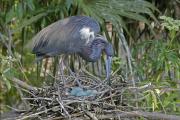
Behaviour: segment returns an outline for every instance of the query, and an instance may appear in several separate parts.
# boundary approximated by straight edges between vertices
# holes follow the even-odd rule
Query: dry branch
[[[112,111],[109,111],[109,112],[103,115],[99,115],[101,116],[97,118],[100,119],[105,119],[116,118],[120,117],[121,118],[131,118],[138,117],[142,117],[152,120],[160,120],[158,119],[167,120],[180,120],[180,116],[173,115],[169,115],[161,113],[155,112],[147,112],[139,111],[135,111],[125,112],[127,111],[120,112],[116,112],[112,113]]]
[[[37,91],[37,88],[29,85],[21,80],[20,80],[16,78],[14,78],[10,79],[10,80],[22,87],[30,91]]]

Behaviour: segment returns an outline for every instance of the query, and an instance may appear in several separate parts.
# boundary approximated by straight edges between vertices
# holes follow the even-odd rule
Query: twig
[[[26,100],[43,100],[52,101],[54,99],[44,97],[40,97],[32,98],[26,98],[24,97],[21,99]]]
[[[29,118],[35,117],[43,113],[47,113],[49,111],[53,109],[54,108],[49,108],[51,109],[46,109],[46,110],[35,113],[25,116],[21,117],[23,118],[16,119],[19,120],[23,120]]]
[[[83,67],[82,70],[83,72],[97,80],[99,80],[101,79],[97,77],[92,74],[85,69]]]
[[[23,99],[24,95],[22,91],[22,88],[21,90],[18,84],[16,84],[17,91],[18,91],[21,99],[22,97]],[[27,101],[22,99],[22,103],[23,103],[26,109],[30,109],[30,107],[28,103],[27,105]]]
[[[95,115],[95,114],[88,111],[85,111],[84,109],[84,113],[93,120],[98,120],[98,119]]]
[[[12,110],[19,113],[20,112],[26,112],[28,110],[22,110],[12,107],[8,105],[0,105],[0,109],[1,107],[1,106],[10,108]]]
[[[29,85],[26,83],[16,78],[14,78],[10,79],[10,80],[19,85],[22,87],[23,87],[29,90],[30,91],[37,91],[37,88]]]
[[[92,104],[97,105],[102,102],[91,101],[85,100],[63,100],[65,103],[66,101],[65,105],[69,105],[75,103],[75,104],[79,103]]]
[[[58,87],[58,98],[56,99],[60,105],[62,109],[63,109],[65,113],[69,118],[70,120],[71,118],[71,116],[70,115],[63,105],[62,102],[60,94],[61,93],[59,89],[59,85]]]
[[[144,117],[150,119],[157,120],[161,119],[166,120],[180,120],[180,116],[173,115],[169,115],[161,113],[155,112],[148,112],[138,111],[124,112],[126,111],[122,112],[118,112],[120,111],[114,112],[110,111],[108,112],[104,115],[102,115],[97,119],[103,119],[114,118],[118,118],[116,117],[120,116],[120,118],[125,118],[129,117],[127,118],[138,117]]]

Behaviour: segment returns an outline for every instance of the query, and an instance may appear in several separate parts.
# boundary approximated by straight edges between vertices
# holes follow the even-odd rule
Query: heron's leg
[[[37,64],[37,80],[41,79],[40,78],[40,75],[41,71],[42,61],[38,61]]]
[[[63,60],[64,62],[64,56],[62,54],[62,56],[59,60],[59,62],[57,74],[59,80],[62,80],[64,87],[66,84],[64,75],[64,71],[65,67]]]
[[[76,82],[77,82],[78,86],[82,87],[81,83],[80,83],[79,79],[76,75],[70,68],[69,66],[68,69],[69,70],[71,75],[74,77]]]
[[[75,78],[75,82],[77,82],[78,86],[82,87],[81,83],[80,83],[79,79],[75,73],[73,72],[68,64],[68,60],[66,59],[68,59],[68,55],[65,55],[64,61],[65,60],[64,62],[66,67],[70,73],[70,75],[71,75]]]

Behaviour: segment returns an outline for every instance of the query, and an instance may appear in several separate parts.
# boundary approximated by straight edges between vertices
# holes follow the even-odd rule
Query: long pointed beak
[[[111,67],[112,57],[111,56],[107,56],[106,65],[106,78],[108,82],[109,86],[110,85],[110,81]]]

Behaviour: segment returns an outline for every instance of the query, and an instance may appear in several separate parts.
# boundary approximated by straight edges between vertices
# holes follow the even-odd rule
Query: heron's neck
[[[100,58],[102,50],[102,44],[97,41],[93,41],[92,43],[86,46],[83,46],[82,50],[80,54],[81,57],[86,60],[91,62],[95,62],[96,61]]]
[[[97,44],[97,47],[95,44],[93,47],[92,45],[91,54],[90,52],[89,58],[94,61],[97,61],[100,57],[102,52],[102,48],[100,46],[99,48]]]

